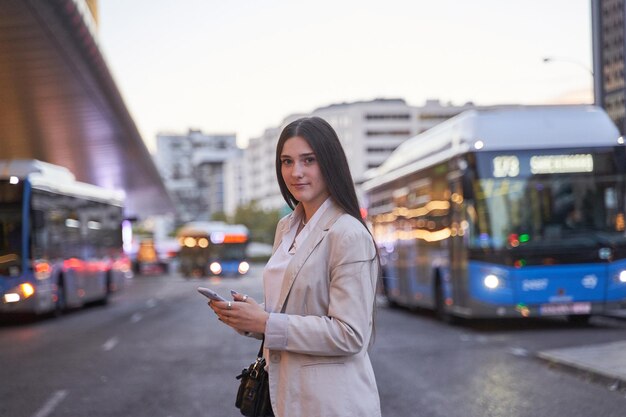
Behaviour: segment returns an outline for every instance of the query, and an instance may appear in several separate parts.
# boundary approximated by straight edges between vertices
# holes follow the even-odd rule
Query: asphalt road
[[[261,299],[260,266],[255,266],[248,277],[238,278],[186,280],[176,275],[145,276],[133,278],[125,290],[114,296],[108,306],[90,307],[55,318],[0,324],[0,417],[115,416],[158,417],[207,416],[224,417],[240,415],[233,405],[238,382],[234,377],[256,355],[259,345],[258,341],[242,337],[217,321],[195,289],[198,285],[208,286],[227,296],[230,287]],[[427,313],[388,308],[381,299],[377,317],[376,339],[371,355],[378,382],[384,416],[507,417],[525,416],[622,417],[626,415],[625,393],[575,373],[552,367],[534,356],[539,350],[626,340],[626,321],[608,318],[593,318],[589,326],[574,326],[560,320],[520,322],[483,322],[462,326],[450,326],[439,322]]]

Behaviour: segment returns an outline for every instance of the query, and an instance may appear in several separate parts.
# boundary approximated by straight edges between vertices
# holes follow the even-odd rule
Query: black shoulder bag
[[[274,417],[269,392],[269,381],[268,374],[265,368],[266,362],[263,357],[264,337],[255,361],[247,369],[243,369],[241,373],[236,378],[240,380],[240,385],[237,394],[235,405],[245,417]],[[280,312],[284,314],[287,304],[288,294]]]
[[[264,339],[255,360],[247,369],[243,369],[240,375],[236,377],[241,382],[237,393],[235,405],[245,417],[269,417],[274,416],[271,405],[269,393],[269,385],[268,374],[265,368],[266,362],[263,356]]]

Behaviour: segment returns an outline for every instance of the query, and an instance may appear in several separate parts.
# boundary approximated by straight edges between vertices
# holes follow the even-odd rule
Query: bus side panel
[[[63,273],[65,297],[67,307],[73,308],[77,308],[83,305],[81,296],[82,286],[82,275],[78,268],[66,268]]]
[[[419,265],[414,241],[397,241],[395,248],[397,263],[397,269],[399,276],[399,282],[401,298],[403,304],[410,306],[415,304],[415,296],[419,291],[419,286],[418,281],[421,274],[418,271]]]
[[[397,260],[393,263],[398,277],[397,282],[400,303],[409,306],[430,307],[434,307],[434,277],[436,269],[447,264],[446,253],[443,253],[439,244],[428,243],[417,240],[398,240],[393,253],[392,258]]]

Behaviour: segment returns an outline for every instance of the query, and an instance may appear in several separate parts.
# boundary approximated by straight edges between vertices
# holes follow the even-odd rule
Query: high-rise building
[[[214,213],[225,211],[225,202],[224,165],[227,160],[240,156],[242,151],[236,146],[236,134],[204,134],[198,130],[189,130],[188,134],[157,134],[157,143],[156,164],[164,181],[166,188],[174,201],[176,208],[176,223],[179,224],[195,220],[209,220]]]
[[[226,215],[231,216],[235,214],[237,207],[238,207],[246,203],[245,197],[246,193],[246,186],[244,174],[244,169],[245,165],[244,160],[244,154],[243,150],[239,150],[237,154],[225,161],[223,167],[224,179],[223,210]]]
[[[595,103],[605,109],[618,128],[622,135],[625,131],[625,120],[626,112],[625,101],[626,91],[624,70],[626,61],[625,48],[625,24],[626,6],[624,0],[591,0],[592,18],[594,86]]]
[[[250,139],[247,147],[244,152],[244,185],[245,202],[255,201],[260,209],[269,210],[280,208],[284,206],[285,202],[281,194],[276,180],[275,157],[275,151],[281,129],[280,127],[272,127],[266,129],[262,135],[258,137]],[[282,126],[288,124],[283,121]]]
[[[424,106],[412,106],[399,99],[377,99],[366,101],[333,104],[313,110],[309,115],[322,117],[331,124],[337,133],[346,153],[353,179],[357,185],[357,192],[367,170],[379,166],[402,142],[467,109],[475,107],[470,102],[462,106],[444,105],[437,100],[428,100]],[[295,114],[286,118],[280,126],[267,129],[261,137],[251,139],[245,152],[246,170],[244,174],[248,187],[246,191],[246,201],[256,200],[261,208],[268,209],[282,208],[286,205],[276,182],[275,163],[275,149],[280,131],[285,125],[303,115]]]

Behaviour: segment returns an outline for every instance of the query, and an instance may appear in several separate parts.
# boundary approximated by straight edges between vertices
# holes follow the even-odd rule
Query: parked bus
[[[221,222],[207,222],[197,221],[185,224],[177,233],[180,245],[179,258],[180,271],[185,276],[245,275],[249,269],[249,265],[246,259],[246,252],[249,236],[249,230],[243,225],[231,225]]]
[[[369,206],[368,217],[380,248],[384,290],[391,304],[434,309],[442,319],[552,316],[561,315],[578,322],[586,322],[590,316],[626,306],[625,161],[624,140],[603,110],[592,106],[510,106],[465,112],[405,142],[378,168],[364,185]]]
[[[75,308],[89,302],[106,303],[111,293],[120,288],[130,273],[130,264],[122,249],[122,197],[120,193],[76,181],[74,175],[65,168],[35,160],[0,160],[0,313],[34,313],[61,312],[67,308]]]

